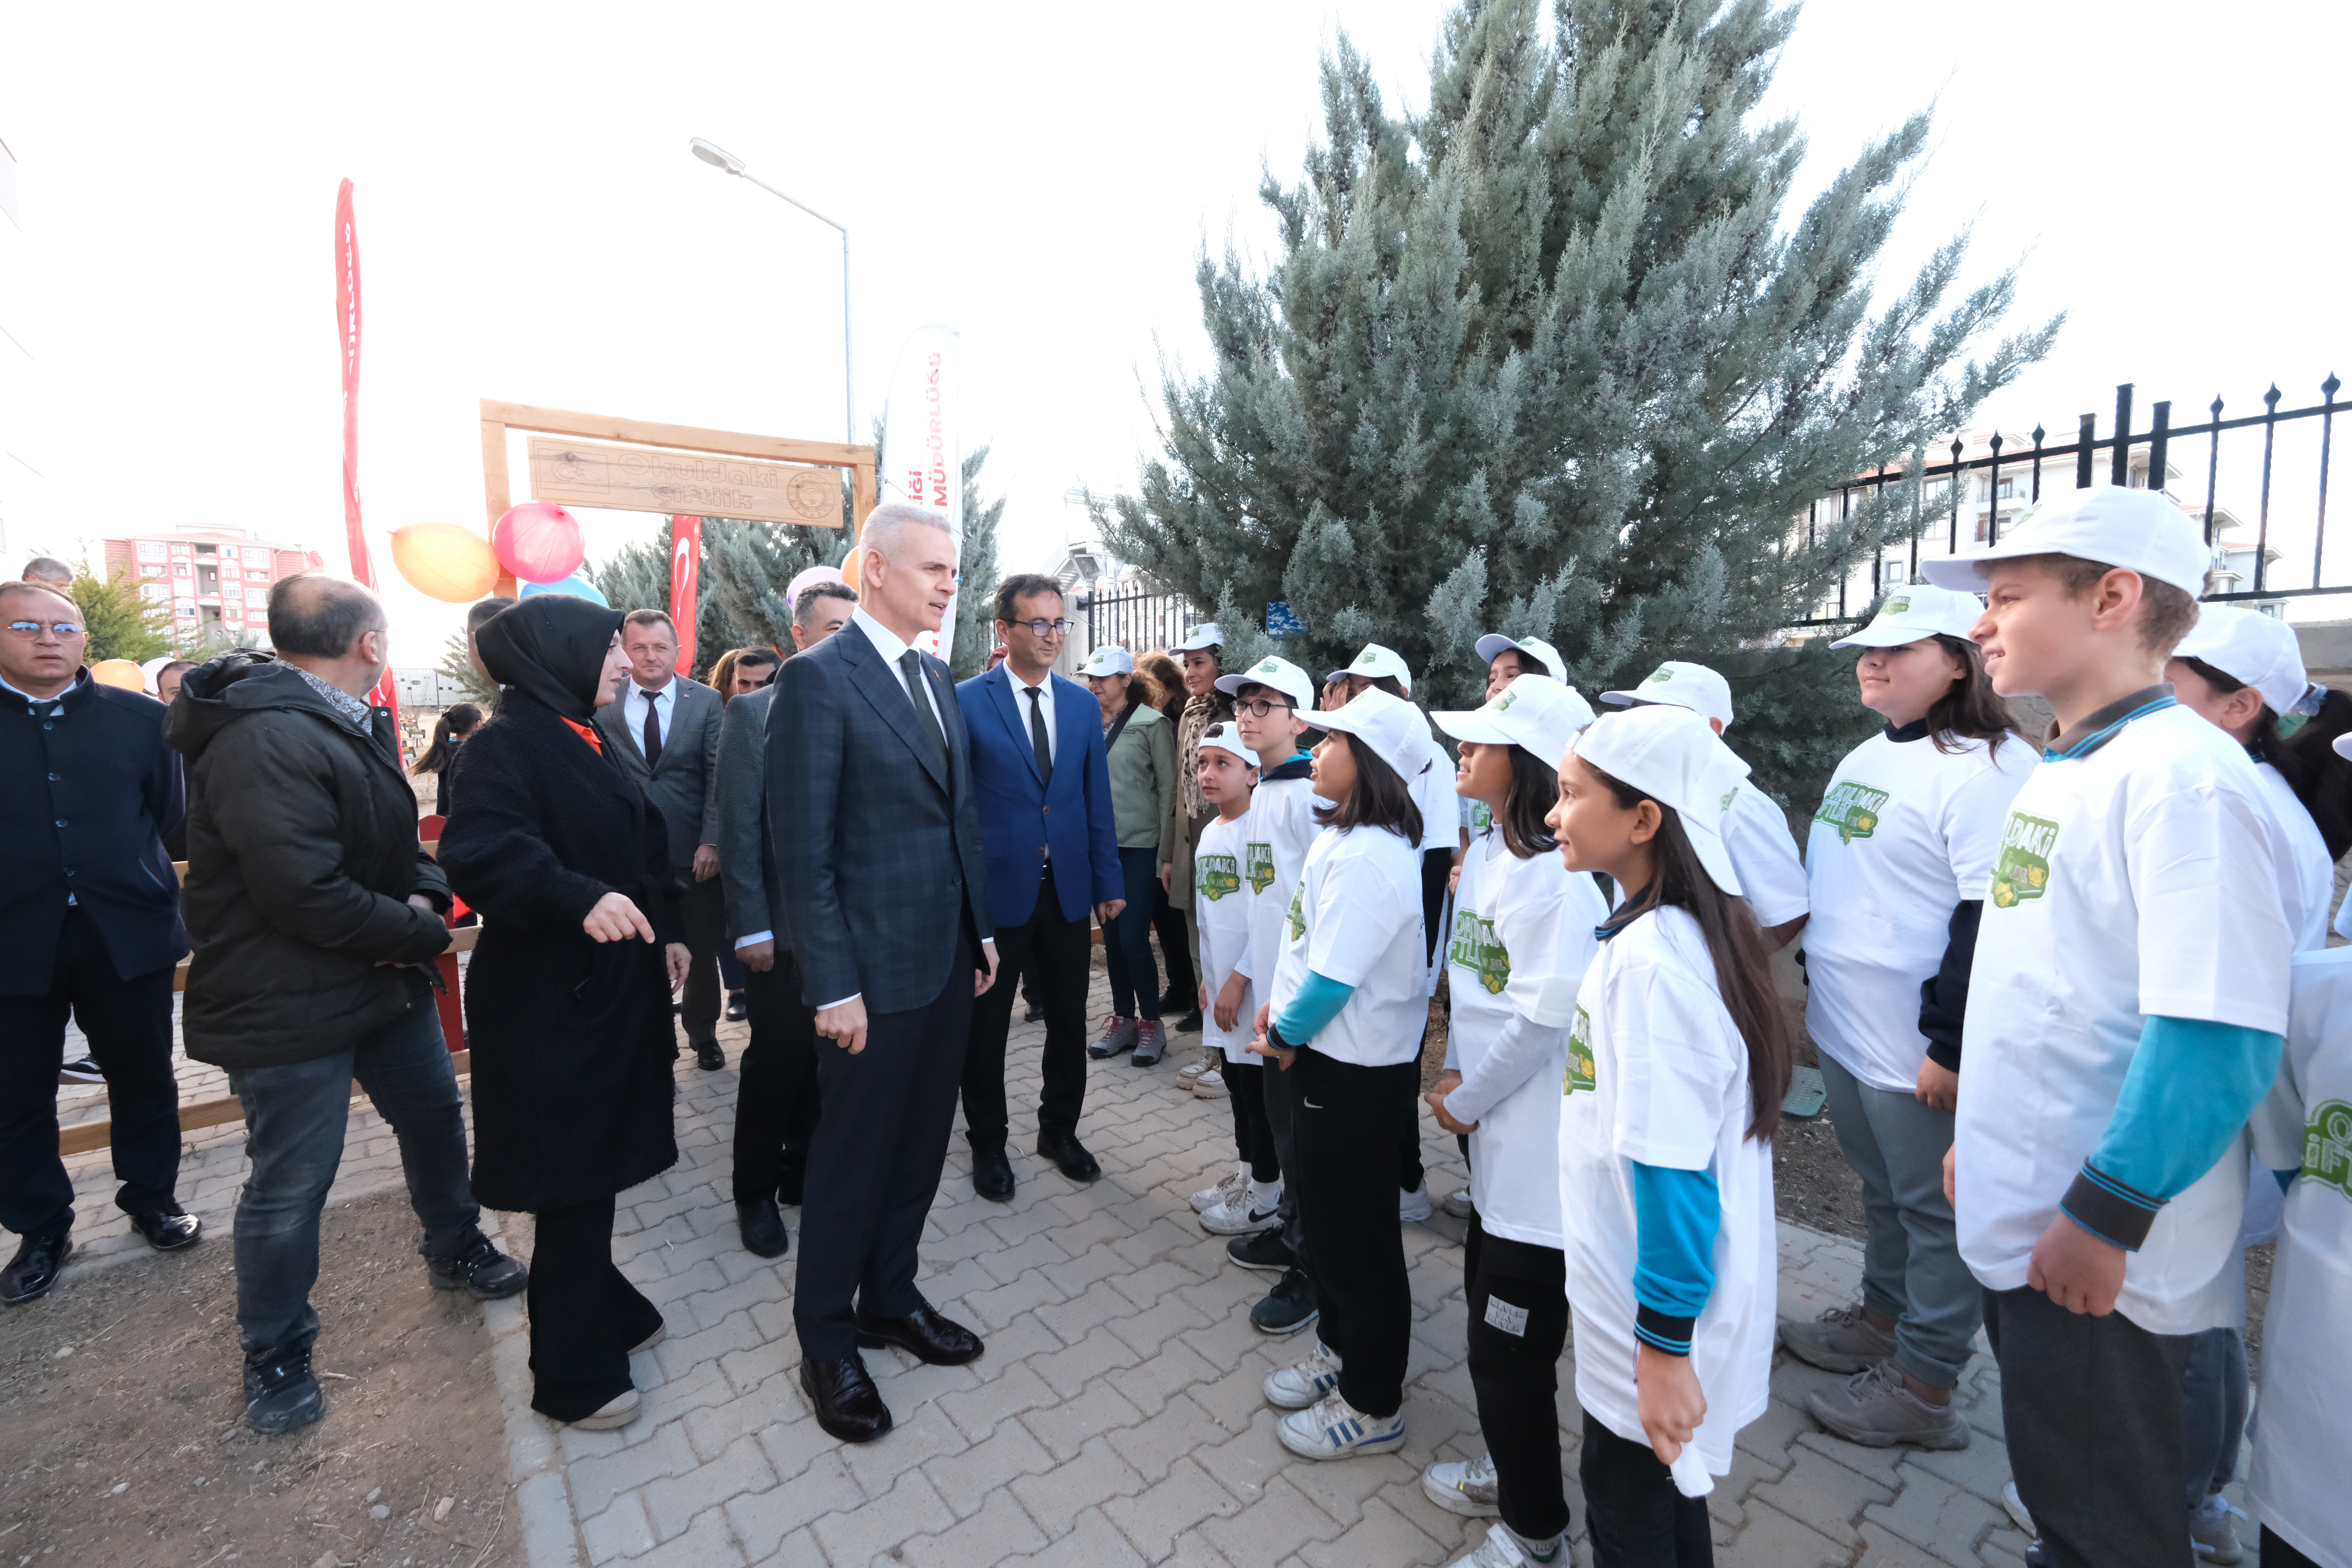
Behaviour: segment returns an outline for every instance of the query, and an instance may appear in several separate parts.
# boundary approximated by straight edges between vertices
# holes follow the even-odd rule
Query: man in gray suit
[[[621,636],[630,664],[630,680],[620,700],[597,709],[596,721],[666,822],[673,866],[688,891],[679,902],[691,961],[680,1011],[699,1068],[717,1071],[726,1064],[715,1036],[721,998],[716,961],[724,937],[724,904],[719,880],[718,795],[713,786],[723,703],[714,689],[674,672],[677,642],[672,621],[660,610],[637,609],[625,616]]]

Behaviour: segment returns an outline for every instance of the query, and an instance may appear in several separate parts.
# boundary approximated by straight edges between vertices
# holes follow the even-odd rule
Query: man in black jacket
[[[433,1285],[488,1300],[521,1291],[528,1276],[478,1231],[461,1102],[428,983],[430,962],[448,946],[446,879],[417,843],[415,799],[400,769],[390,712],[364,701],[386,666],[386,625],[375,596],[356,584],[314,573],[279,581],[268,598],[269,632],[279,656],[236,650],[189,673],[164,725],[165,739],[186,757],[190,796],[185,921],[195,948],[183,1012],[188,1056],[231,1069],[247,1121],[251,1171],[239,1199],[234,1241],[248,1418],[258,1432],[286,1432],[319,1420],[324,1406],[309,1359],[320,1321],[308,1299],[317,1272],[320,1214],[340,1163],[354,1078],[394,1130]]]
[[[23,1237],[14,1260],[0,1271],[0,1302],[15,1304],[47,1294],[70,1246],[74,1190],[58,1152],[56,1093],[68,1011],[75,1012],[109,1085],[118,1205],[152,1246],[166,1251],[194,1243],[202,1227],[174,1199],[181,1142],[171,1031],[173,967],[188,948],[179,917],[177,880],[161,838],[183,815],[180,762],[159,737],[164,709],[148,697],[94,681],[81,664],[88,638],[73,600],[43,584],[0,584],[0,1224]]]

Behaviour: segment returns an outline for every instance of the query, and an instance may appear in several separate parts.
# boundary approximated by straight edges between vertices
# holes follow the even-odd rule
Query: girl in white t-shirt
[[[1564,1068],[1559,1166],[1566,1287],[1573,1315],[1578,1399],[1584,1416],[1580,1468],[1596,1568],[1711,1563],[1706,1476],[1729,1473],[1735,1433],[1767,1407],[1777,1286],[1770,1145],[1790,1076],[1790,1047],[1761,940],[1721,837],[1718,801],[1740,767],[1695,712],[1661,704],[1608,715],[1591,725],[1560,766],[1560,799],[1548,821],[1570,869],[1603,873],[1629,893],[1606,925],[1579,994]]]
[[[1229,721],[1219,721],[1202,732],[1197,776],[1202,796],[1219,815],[1203,827],[1195,850],[1194,912],[1200,938],[1204,1044],[1222,1052],[1221,1072],[1229,1089],[1240,1181],[1216,1189],[1224,1194],[1200,1212],[1202,1226],[1213,1235],[1246,1236],[1276,1227],[1281,1192],[1278,1166],[1261,1084],[1261,1059],[1248,1052],[1256,997],[1246,971],[1251,929],[1247,880],[1252,793],[1259,761]]]

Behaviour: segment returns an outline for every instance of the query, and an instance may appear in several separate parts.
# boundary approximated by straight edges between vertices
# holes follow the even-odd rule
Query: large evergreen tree
[[[2045,353],[2059,323],[1989,342],[2013,294],[2010,272],[1951,302],[1967,237],[1950,239],[1889,303],[1874,310],[1871,274],[1906,196],[1906,174],[1927,143],[1924,112],[1862,153],[1791,222],[1783,210],[1805,148],[1793,123],[1755,116],[1795,11],[1758,0],[1554,0],[1548,28],[1542,0],[1468,0],[1444,21],[1425,114],[1392,114],[1344,36],[1322,65],[1325,134],[1295,187],[1266,177],[1259,193],[1277,219],[1280,256],[1258,277],[1231,250],[1197,267],[1213,371],[1164,381],[1164,450],[1102,520],[1110,547],[1215,616],[1249,657],[1268,600],[1286,600],[1307,629],[1286,651],[1318,671],[1378,640],[1404,655],[1436,703],[1475,701],[1481,632],[1549,637],[1586,692],[1633,681],[1663,657],[1694,658],[1723,668],[1740,700],[1739,742],[1767,788],[1802,792],[1854,731],[1849,662],[1819,651],[1765,650],[1910,522],[1901,493],[1805,532],[1806,506],[1864,468],[1903,459]]]

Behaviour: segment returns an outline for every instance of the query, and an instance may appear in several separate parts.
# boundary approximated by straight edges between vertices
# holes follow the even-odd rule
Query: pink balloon
[[[491,530],[491,545],[499,563],[521,581],[554,582],[573,574],[584,561],[584,541],[578,521],[563,508],[551,502],[529,501],[514,506],[503,514]]]

